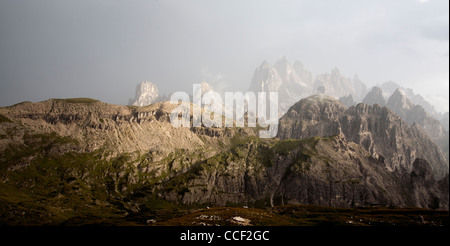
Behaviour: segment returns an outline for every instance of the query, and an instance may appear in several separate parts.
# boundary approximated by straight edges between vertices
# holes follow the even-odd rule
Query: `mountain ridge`
[[[298,139],[315,136],[326,137],[342,134],[350,140],[363,146],[372,154],[377,155],[381,155],[386,158],[388,168],[396,168],[405,167],[409,169],[416,156],[409,149],[413,149],[422,153],[418,156],[428,156],[428,160],[437,163],[434,171],[440,178],[448,172],[448,160],[442,150],[433,143],[425,132],[423,128],[416,124],[410,126],[403,121],[398,115],[392,112],[386,107],[382,107],[376,103],[372,106],[361,103],[355,106],[347,107],[339,101],[329,96],[320,95],[306,98],[293,105],[291,108],[280,120],[278,135],[279,139]],[[398,161],[394,153],[412,160],[399,159]],[[428,155],[430,153],[438,153],[433,157]],[[428,150],[427,146],[434,146]],[[423,142],[427,143],[419,147]]]
[[[257,129],[245,128],[219,128],[191,127],[176,129],[169,122],[169,113],[176,105],[164,102],[143,107],[112,105],[92,99],[51,99],[38,103],[25,103],[0,108],[0,213],[2,223],[35,224],[61,224],[78,218],[82,221],[93,215],[99,218],[123,218],[127,216],[143,214],[173,206],[236,206],[269,207],[292,204],[309,204],[325,206],[353,207],[373,205],[448,209],[448,186],[446,192],[445,186],[448,182],[448,174],[443,177],[435,177],[434,163],[430,163],[425,156],[415,158],[406,170],[387,170],[385,157],[372,153],[363,142],[359,144],[348,134],[306,137],[301,139],[261,139],[257,137]],[[311,119],[315,118],[314,112],[319,110],[322,120],[338,118],[347,110],[346,106],[325,95],[314,96],[334,106],[333,110],[319,107],[313,102],[307,108]],[[369,112],[392,115],[386,110],[361,105],[352,109],[359,113]],[[418,128],[411,133],[423,136],[422,131]],[[312,98],[307,98],[297,103],[303,104]],[[411,151],[416,151],[415,146],[411,144]],[[295,112],[296,106],[287,112]],[[315,132],[313,126],[308,132]],[[339,129],[332,125],[329,129]],[[29,215],[25,219],[21,213]]]

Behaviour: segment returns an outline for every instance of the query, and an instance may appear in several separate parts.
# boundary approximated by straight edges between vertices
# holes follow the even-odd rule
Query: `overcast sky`
[[[230,90],[247,90],[256,67],[265,60],[272,64],[284,55],[291,63],[298,59],[315,75],[328,72],[336,66],[345,76],[352,77],[357,74],[362,81],[370,86],[391,80],[428,98],[441,111],[448,110],[449,86],[449,0],[316,0],[312,1],[288,0],[194,0],[141,0],[126,1],[100,0],[0,0],[0,107],[24,101],[39,101],[51,98],[89,97],[116,104],[127,104],[139,82],[146,80],[154,82],[163,93],[178,90],[190,92],[193,84],[205,80],[213,84],[229,85]]]

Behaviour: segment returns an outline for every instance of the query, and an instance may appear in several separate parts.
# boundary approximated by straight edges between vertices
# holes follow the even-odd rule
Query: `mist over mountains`
[[[144,81],[136,86],[135,97],[130,99],[129,105],[115,105],[88,98],[50,99],[38,103],[26,102],[0,108],[0,225],[13,225],[110,224],[159,225],[178,218],[180,211],[204,206],[237,208],[280,209],[306,205],[351,208],[415,208],[444,211],[449,208],[449,147],[448,114],[439,114],[419,95],[392,82],[369,88],[356,76],[348,79],[336,67],[329,72],[315,76],[298,61],[291,65],[285,57],[272,64],[264,62],[255,70],[248,92],[278,92],[279,111],[276,138],[261,138],[258,134],[263,127],[249,126],[250,110],[244,113],[245,126],[209,127],[204,124],[195,125],[194,108],[201,111],[208,107],[191,103],[174,104],[168,96],[160,95],[156,82]],[[187,118],[194,120],[184,127],[175,127],[171,122],[173,110],[179,107],[188,113]],[[209,92],[225,93],[204,81],[192,89],[191,99]],[[406,223],[423,225],[433,222],[413,220]],[[289,219],[284,225],[299,223]],[[254,225],[266,224],[255,220]],[[224,224],[231,220],[220,219]],[[379,220],[380,224],[392,223]],[[435,225],[446,224],[442,220]],[[349,223],[347,218],[342,223]]]
[[[309,71],[305,67],[301,62],[295,61],[292,66],[284,56],[272,66],[268,62],[264,62],[255,70],[249,89],[251,91],[268,91],[272,90],[281,92],[280,101],[280,108],[284,113],[292,105],[289,101],[297,101],[302,98],[315,94],[325,94],[333,97],[337,99],[347,100],[351,99],[355,104],[362,102],[372,104],[377,103],[383,106],[392,94],[399,88],[411,102],[424,108],[429,115],[445,122],[445,113],[437,113],[433,106],[428,102],[419,94],[415,94],[411,88],[404,88],[394,82],[389,81],[371,88],[369,87],[355,75],[351,78],[341,74],[338,68],[333,68],[330,73],[319,74],[315,76]],[[369,95],[377,92],[380,95]]]
[[[239,1],[180,0],[90,1],[21,0],[0,2],[0,196],[0,226],[50,225],[193,226],[332,226],[416,226],[427,230],[405,228],[408,232],[401,240],[423,237],[428,241],[437,237],[422,234],[431,227],[443,234],[450,223],[449,208],[449,114],[448,110],[449,26],[448,1],[431,0],[329,1]],[[317,243],[323,238],[353,240],[358,233],[347,236],[332,228],[334,235],[320,229],[313,242]],[[13,240],[43,238],[40,229],[32,228],[11,236]],[[382,228],[376,228],[369,238],[392,239]],[[293,236],[293,242],[307,242],[305,235],[280,228]],[[141,235],[151,242],[161,241],[139,229],[134,235]],[[109,233],[99,239],[116,240],[119,233]],[[91,240],[79,233],[66,238],[78,238],[84,243]],[[172,239],[179,245],[178,234],[160,240],[167,243]],[[126,242],[134,236],[123,232]],[[36,238],[29,231],[37,231]]]
[[[279,118],[283,116],[292,106],[300,100],[309,96],[318,94],[330,96],[340,101],[345,105],[349,107],[362,103],[372,105],[386,106],[409,125],[418,124],[439,147],[449,156],[449,113],[437,113],[434,106],[425,100],[423,96],[417,94],[410,88],[405,88],[391,81],[370,88],[355,75],[351,78],[341,74],[338,68],[333,68],[330,73],[319,74],[315,76],[299,61],[295,61],[292,65],[285,56],[273,63],[273,65],[265,61],[255,69],[248,91],[255,92],[278,92],[278,108]],[[145,81],[136,86],[136,95],[134,99],[130,99],[130,104],[141,106],[170,99],[170,96],[159,96],[157,86],[153,83]],[[201,91],[188,93],[199,93],[203,94],[207,92],[215,91],[223,96],[225,91],[216,89],[205,80],[201,84]]]
[[[381,106],[386,106],[398,114],[409,124],[416,122],[427,130],[433,139],[439,139],[449,131],[449,113],[438,113],[432,104],[425,100],[423,96],[418,93],[417,94],[410,88],[405,88],[394,82],[390,81],[381,84],[370,88],[356,75],[351,78],[341,74],[338,68],[333,68],[330,73],[319,74],[315,76],[300,61],[296,61],[292,64],[284,57],[280,58],[273,65],[265,61],[255,69],[248,91],[256,92],[266,92],[275,91],[279,93],[279,108],[278,110],[280,118],[293,105],[301,99],[316,94],[324,94],[338,99],[347,106],[355,105],[362,102],[370,105],[377,104]],[[165,99],[168,100],[170,96],[158,96],[157,86],[149,82],[143,82],[136,87],[136,95],[134,99],[130,99],[130,104],[142,106],[161,101]],[[217,89],[206,81],[202,81],[202,93],[209,91],[215,91],[224,94],[223,88]],[[144,87],[150,83],[152,87]],[[431,133],[432,130],[439,133]]]

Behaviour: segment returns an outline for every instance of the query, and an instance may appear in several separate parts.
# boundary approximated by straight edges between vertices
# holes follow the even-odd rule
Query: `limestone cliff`
[[[386,107],[382,107],[377,104],[370,106],[362,103],[348,108],[340,102],[330,97],[322,96],[312,96],[302,100],[293,106],[280,120],[278,135],[279,139],[299,139],[316,136],[325,137],[341,134],[351,141],[360,144],[374,156],[384,159],[385,166],[390,170],[394,170],[410,172],[414,161],[418,158],[427,160],[431,166],[432,172],[437,178],[441,178],[448,173],[448,160],[443,152],[427,135],[423,128],[417,124],[409,125],[402,120],[398,115],[392,112]]]
[[[157,86],[151,82],[147,81],[142,81],[141,83],[136,86],[135,97],[134,99],[130,99],[129,104],[129,105],[140,106],[146,106],[156,102],[158,98],[159,95]]]
[[[240,205],[263,207],[286,204],[310,204],[345,207],[378,205],[404,207],[411,206],[438,209],[448,209],[448,162],[418,125],[409,126],[386,108],[361,104],[349,108],[332,98],[323,95],[306,98],[294,105],[280,121],[279,139],[261,139],[257,137],[258,128],[222,128],[190,127],[174,128],[169,122],[171,110],[177,105],[168,102],[158,103],[143,107],[112,105],[88,98],[52,99],[37,103],[26,102],[0,109],[0,224],[60,224],[71,220],[122,217],[176,204],[217,206]]]

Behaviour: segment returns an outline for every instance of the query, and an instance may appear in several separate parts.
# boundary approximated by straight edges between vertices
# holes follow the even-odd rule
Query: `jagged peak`
[[[404,90],[403,90],[399,88],[397,88],[391,96],[390,98],[405,98],[406,96]]]
[[[139,106],[144,106],[149,105],[154,102],[155,102],[159,95],[158,89],[156,85],[153,83],[149,81],[143,81],[137,85],[136,88],[135,97],[134,99],[130,99],[129,103],[130,105]]]
[[[260,65],[259,67],[261,68],[264,67],[273,66],[266,60],[264,60]]]
[[[336,67],[334,67],[331,72],[331,74],[339,74],[340,76],[340,70]]]
[[[355,105],[355,101],[352,95],[350,93],[349,95],[341,97],[340,99],[339,97],[339,101],[341,102],[348,107],[353,106]]]
[[[297,60],[296,60],[293,65],[295,68],[304,69],[305,69],[305,67],[303,63]]]
[[[377,93],[382,92],[382,91],[381,87],[377,86],[374,86],[370,89],[372,90],[368,93]]]
[[[293,68],[291,64],[290,64],[285,56],[282,57],[282,58],[275,62],[274,66],[280,74],[280,75],[285,76],[287,76],[292,72]]]
[[[307,105],[309,108],[309,105],[313,104],[324,105],[336,105],[341,108],[347,108],[347,106],[342,103],[342,102],[335,98],[324,94],[315,94],[317,95],[312,95],[302,99],[290,108],[294,108],[303,107],[303,105]]]
[[[289,63],[286,57],[287,56],[285,56],[281,57],[281,58],[277,60],[276,65],[277,63],[284,64],[288,64]]]
[[[383,92],[381,88],[377,86],[373,86],[362,102],[370,105],[377,104],[381,105],[379,106],[384,106],[386,103],[385,99],[383,95]]]
[[[276,73],[274,72],[278,73],[277,69],[273,65],[266,61],[265,61],[255,70],[255,74],[256,73],[263,71],[266,71],[270,73]]]
[[[383,95],[386,99],[390,97],[394,92],[396,90],[399,88],[401,88],[401,86],[395,82],[391,81],[388,81],[381,84],[376,86],[379,87],[382,89],[383,93]]]
[[[212,89],[211,85],[206,81],[204,79],[201,83],[201,87],[204,88],[208,89]]]
[[[394,93],[390,96],[386,104],[389,107],[396,110],[400,110],[399,107],[402,109],[410,109],[414,106],[410,101],[403,90],[401,88],[397,88]]]
[[[406,94],[404,90],[400,88],[397,88],[394,92],[389,99],[393,98],[394,99],[398,98],[399,99],[409,100],[406,96]]]

